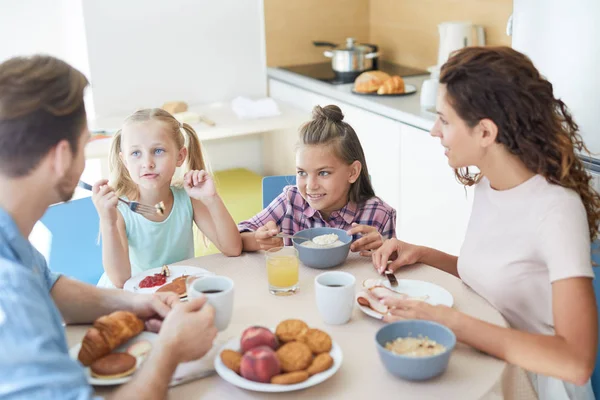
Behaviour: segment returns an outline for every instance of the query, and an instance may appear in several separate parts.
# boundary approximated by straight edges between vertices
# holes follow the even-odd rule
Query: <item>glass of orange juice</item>
[[[267,274],[270,294],[278,295],[292,295],[299,289],[299,262],[297,250],[291,246],[285,246],[283,247],[276,247],[266,251],[266,258]]]

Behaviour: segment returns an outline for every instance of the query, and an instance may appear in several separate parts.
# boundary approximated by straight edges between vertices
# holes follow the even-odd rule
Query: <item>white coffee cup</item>
[[[325,323],[335,325],[345,324],[350,320],[354,306],[355,292],[355,285],[356,279],[352,274],[340,271],[330,271],[318,275],[315,279],[315,289],[317,308]]]
[[[203,294],[207,299],[207,303],[214,307],[215,311],[215,326],[220,331],[225,330],[228,326],[232,317],[234,293],[234,283],[230,278],[223,276],[207,276],[200,279],[196,279],[188,290],[187,294],[189,299],[197,298]]]
[[[437,93],[439,85],[438,79],[431,78],[423,81],[421,89],[420,100],[420,104],[422,108],[432,108],[436,106]]]

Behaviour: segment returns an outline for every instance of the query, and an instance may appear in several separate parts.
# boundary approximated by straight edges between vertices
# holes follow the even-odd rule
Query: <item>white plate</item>
[[[426,302],[433,305],[444,305],[452,308],[454,301],[453,296],[445,289],[439,286],[429,282],[417,280],[412,280],[398,279],[398,287],[392,287],[387,279],[381,279],[379,283],[399,293],[407,294],[412,297],[428,296]],[[365,314],[377,319],[382,319],[383,315],[365,306],[355,303]],[[362,286],[360,290],[364,290]]]
[[[139,284],[145,277],[160,273],[162,268],[159,267],[145,271],[131,278],[125,282],[123,289],[131,292],[142,293],[153,293],[163,285],[150,288],[139,288]],[[190,266],[176,265],[178,266],[169,266],[170,275],[167,279],[165,284],[171,283],[174,279],[183,275],[191,275],[204,273],[210,275],[214,275],[213,273],[202,268]]]
[[[225,349],[230,349],[238,352],[240,348],[240,337],[229,340],[220,350],[218,354],[215,358],[215,368],[218,374],[226,381],[234,385],[244,389],[261,392],[287,392],[304,389],[319,384],[328,379],[335,374],[341,365],[343,357],[341,349],[337,343],[333,341],[330,354],[334,361],[333,366],[327,370],[312,376],[307,380],[300,383],[288,385],[282,385],[256,382],[245,379],[224,365],[219,355]]]
[[[135,373],[128,376],[115,379],[101,379],[91,376],[90,367],[83,367],[88,381],[91,385],[102,386],[106,386],[119,385],[130,381]],[[153,343],[159,335],[153,333],[144,331],[132,339],[117,348],[112,352],[126,352],[128,347],[136,343],[144,340]],[[81,343],[79,343],[70,348],[69,353],[71,358],[77,361],[79,351],[81,347]],[[145,357],[136,357],[137,361],[136,367],[136,371],[138,370],[144,358]]]

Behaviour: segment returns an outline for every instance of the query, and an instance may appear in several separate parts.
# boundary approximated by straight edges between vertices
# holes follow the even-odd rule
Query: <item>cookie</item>
[[[318,329],[313,328],[305,331],[297,337],[298,341],[306,344],[314,354],[319,354],[330,351],[332,346],[332,341],[330,336],[325,332]]]
[[[91,376],[102,379],[116,379],[130,375],[135,371],[137,362],[135,357],[127,353],[112,353],[93,362],[90,366]]]
[[[286,385],[299,383],[304,381],[309,378],[309,373],[303,370],[301,371],[291,372],[274,376],[270,379],[272,384],[279,384]]]
[[[332,367],[334,362],[332,357],[327,353],[321,353],[315,357],[312,363],[306,370],[310,376],[314,375],[327,370]]]
[[[242,357],[242,354],[238,352],[232,350],[226,349],[221,352],[220,356],[223,363],[226,367],[232,370],[238,374],[240,374],[240,370]]]
[[[300,320],[295,319],[283,320],[285,321],[280,322],[276,328],[276,335],[280,341],[285,343],[290,342],[296,340],[297,336],[307,329],[308,329],[308,325],[304,322]]]
[[[313,358],[311,350],[306,344],[298,342],[289,342],[279,348],[276,353],[281,365],[281,369],[285,372],[292,372],[304,370],[311,365]]]

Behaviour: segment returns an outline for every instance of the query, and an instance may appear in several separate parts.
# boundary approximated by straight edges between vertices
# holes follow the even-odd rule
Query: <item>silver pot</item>
[[[347,38],[345,47],[329,42],[312,42],[316,46],[323,46],[332,48],[323,52],[326,57],[331,58],[332,66],[333,71],[340,74],[349,73],[360,73],[367,70],[376,69],[376,62],[380,54],[378,50],[377,46],[369,44],[357,44],[354,38]]]

